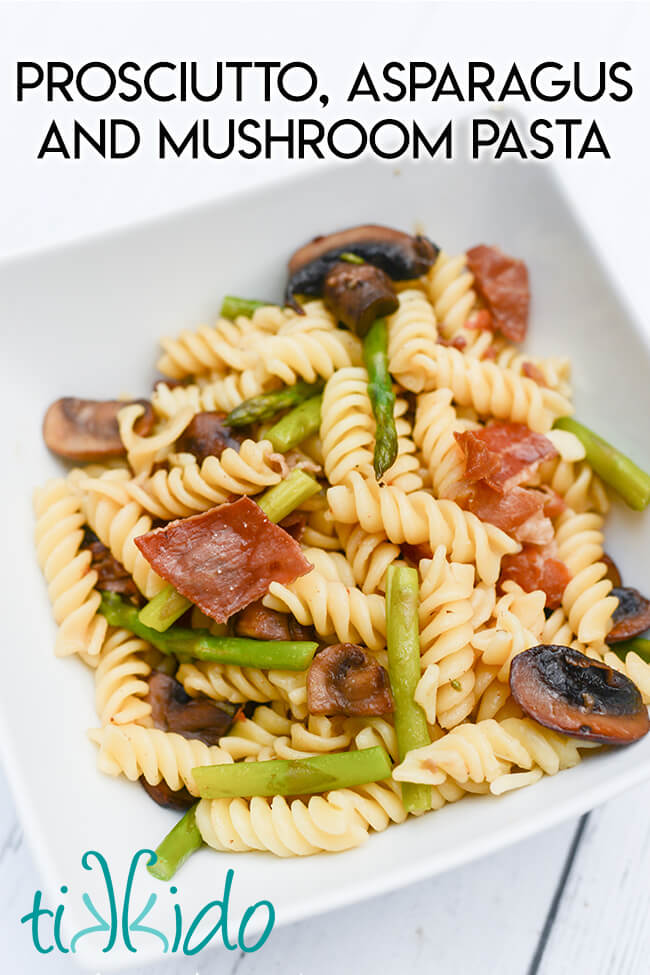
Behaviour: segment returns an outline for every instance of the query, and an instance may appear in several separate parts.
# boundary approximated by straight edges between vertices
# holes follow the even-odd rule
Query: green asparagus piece
[[[257,309],[272,304],[268,302],[246,299],[228,295],[224,297],[221,309],[221,316],[225,318],[233,320],[239,316],[244,316],[250,318]]]
[[[140,621],[137,608],[114,593],[103,592],[99,610],[111,625],[129,630],[148,642],[163,653],[221,663],[269,669],[304,670],[308,667],[318,646],[316,642],[300,641],[261,641],[247,638],[224,636],[213,636],[208,630],[173,627],[162,633],[145,625]]]
[[[351,252],[344,252],[339,255],[339,259],[348,263],[352,264],[361,265],[365,263],[364,259],[358,255]]]
[[[283,481],[267,490],[256,502],[270,520],[275,523],[280,522],[297,507],[320,490],[318,482],[312,477],[299,469],[295,469]]]
[[[387,341],[387,322],[380,318],[375,321],[364,338],[363,345],[364,360],[368,374],[368,393],[376,423],[374,458],[374,472],[378,481],[397,459],[398,441],[394,416],[395,398],[388,366]]]
[[[196,821],[196,803],[184,815],[164,838],[155,850],[158,858],[154,864],[147,867],[150,874],[159,880],[168,881],[191,855],[202,846],[202,839]]]
[[[387,570],[386,585],[386,609],[388,668],[394,703],[394,721],[400,761],[413,749],[430,744],[430,737],[424,711],[414,700],[414,694],[420,675],[419,605],[418,576],[416,569],[392,564]],[[418,815],[431,807],[431,787],[413,783],[402,783],[402,800],[407,811]]]
[[[613,651],[624,661],[628,653],[634,652],[646,662],[650,664],[650,639],[638,637],[627,640],[610,644],[609,649]]]
[[[230,426],[235,428],[270,419],[283,410],[291,408],[322,392],[324,385],[324,381],[320,380],[311,384],[300,381],[291,386],[260,395],[244,401],[232,410],[226,418],[225,423]]]
[[[391,760],[384,748],[377,746],[355,751],[326,754],[295,760],[280,759],[258,762],[246,762],[195,768],[192,772],[200,796],[204,798],[239,797],[287,795],[310,795],[387,779],[391,773]]]
[[[172,585],[168,584],[140,610],[139,618],[142,623],[160,632],[167,630],[192,604],[190,600],[178,593]]]
[[[650,475],[641,469],[630,459],[613,446],[574,419],[563,416],[555,421],[554,428],[572,432],[581,442],[585,448],[587,461],[599,477],[619,493],[628,506],[636,510],[644,510],[650,501]]]
[[[276,451],[285,453],[319,431],[321,416],[322,395],[307,399],[287,414],[272,427],[266,435]]]

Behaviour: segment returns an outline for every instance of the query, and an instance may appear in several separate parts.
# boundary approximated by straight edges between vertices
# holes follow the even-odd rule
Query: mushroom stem
[[[392,564],[387,570],[386,583],[386,609],[388,668],[394,703],[394,721],[400,762],[410,750],[431,744],[425,713],[413,698],[421,674],[418,603],[419,597],[417,569]],[[418,815],[431,807],[431,786],[402,782],[402,797],[405,810]]]
[[[155,862],[147,867],[149,873],[157,879],[167,881],[171,879],[176,872],[191,855],[202,846],[203,842],[196,821],[196,809],[198,804],[194,804],[165,837],[157,847],[155,853],[157,858]]]

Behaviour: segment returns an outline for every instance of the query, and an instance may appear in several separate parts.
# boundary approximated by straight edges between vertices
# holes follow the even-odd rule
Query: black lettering
[[[375,86],[369,71],[363,62],[350,90],[347,100],[349,102],[360,96],[369,96],[376,102],[380,101],[380,96]],[[363,83],[366,85],[365,90],[361,87]]]
[[[28,89],[35,89],[41,84],[44,78],[44,72],[42,67],[37,62],[17,62],[17,102],[23,102],[23,92]],[[27,71],[31,71],[35,72],[35,76],[29,81],[25,75]]]

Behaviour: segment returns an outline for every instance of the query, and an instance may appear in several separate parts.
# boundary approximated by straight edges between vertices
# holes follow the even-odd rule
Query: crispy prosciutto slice
[[[525,544],[519,553],[505,556],[502,561],[500,581],[513,580],[527,592],[541,590],[546,593],[546,608],[555,609],[560,605],[563,592],[571,577],[565,564],[555,557],[555,549],[552,545],[541,547]]]
[[[533,534],[532,526],[528,523],[534,520],[535,528],[534,534],[537,539],[543,534],[537,544],[544,544],[552,539],[553,531],[551,521],[543,516],[544,496],[539,492],[516,486],[504,494],[495,490],[483,481],[479,481],[458,495],[457,499],[466,509],[474,513],[483,521],[487,521],[520,540],[535,541],[529,535]],[[548,522],[548,527],[540,525],[542,521]]]
[[[488,521],[510,534],[519,541],[542,545],[548,544],[553,538],[552,514],[558,507],[555,497],[551,498],[546,492],[521,487],[522,482],[530,481],[541,463],[557,454],[556,448],[547,437],[533,432],[526,425],[518,423],[495,423],[478,430],[466,431],[453,434],[465,457],[465,471],[463,481],[458,491],[457,501],[484,521]]]
[[[531,478],[542,462],[557,455],[557,450],[548,438],[532,431],[524,423],[493,423],[479,430],[464,431],[454,435],[466,458],[465,480],[470,481],[483,480],[496,491],[505,492]]]
[[[288,584],[311,570],[312,566],[305,558],[297,542],[284,530],[270,521],[259,506],[245,496],[235,502],[222,504],[201,514],[175,521],[134,539],[136,545],[157,573],[216,622],[224,622],[231,616],[265,594],[272,581]]]
[[[494,329],[499,331],[508,339],[514,342],[521,342],[525,338],[527,327],[530,297],[527,268],[523,262],[505,254],[497,247],[478,245],[467,252],[467,265],[474,278],[474,285],[491,313]]]

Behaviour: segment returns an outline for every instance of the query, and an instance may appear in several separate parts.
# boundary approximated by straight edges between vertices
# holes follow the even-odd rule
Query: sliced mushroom
[[[369,264],[356,264],[340,261],[333,265],[326,275],[323,285],[323,300],[337,319],[363,338],[375,319],[392,314],[397,308],[399,303],[390,279],[381,269]]]
[[[307,677],[308,710],[312,714],[359,716],[381,715],[393,712],[393,704],[388,675],[385,669],[374,660],[360,646],[347,643],[328,646],[317,654],[310,666]]]
[[[296,293],[315,297],[321,294],[326,276],[334,264],[338,262],[342,254],[353,254],[369,264],[379,268],[393,280],[406,280],[418,277],[426,272],[434,263],[440,250],[427,238],[420,235],[413,236],[388,227],[376,225],[363,225],[315,238],[292,255],[288,265],[289,277],[286,292],[286,302],[301,314],[302,309],[295,298]]]
[[[234,633],[239,636],[262,640],[291,641],[308,641],[313,640],[314,632],[312,627],[303,626],[290,614],[278,612],[267,608],[259,600],[252,603],[238,613],[234,620]]]
[[[619,603],[612,616],[614,624],[607,637],[608,643],[626,640],[639,635],[650,627],[650,601],[634,588],[618,586],[612,589],[611,595],[618,598]]]
[[[150,797],[159,805],[165,808],[181,811],[189,808],[196,803],[197,799],[190,794],[188,790],[184,787],[179,790],[175,791],[170,788],[164,780],[156,785],[152,785],[147,782],[144,776],[140,776],[139,782]]]
[[[571,648],[554,645],[539,645],[516,655],[511,664],[510,685],[514,699],[526,714],[542,725],[569,736],[613,745],[630,743],[644,736],[650,729],[650,720],[639,690],[629,678],[599,661],[593,660]]]
[[[208,457],[213,456],[220,457],[224,450],[229,447],[239,450],[243,439],[225,423],[225,413],[207,411],[196,414],[179,438],[176,444],[177,452],[193,454],[200,464]]]
[[[43,437],[48,448],[61,457],[75,461],[92,461],[124,456],[126,452],[120,437],[117,414],[128,402],[115,400],[105,401],[85,400],[72,397],[64,397],[51,404],[45,415],[43,423]],[[129,401],[143,405],[146,410],[134,425],[135,432],[143,437],[150,433],[154,423],[154,414],[150,402],[146,400]]]
[[[185,691],[182,685],[173,677],[156,670],[149,678],[149,693],[147,698],[152,708],[152,719],[154,727],[179,734],[188,739],[198,739],[209,745],[217,744],[229,729],[236,710],[234,706],[226,702],[216,703],[205,697],[192,698]]]
[[[86,529],[84,536],[83,548],[91,552],[91,568],[96,571],[98,576],[95,588],[101,591],[115,592],[128,597],[133,601],[140,603],[140,594],[131,576],[124,567],[90,529]]]
[[[622,585],[622,578],[619,570],[614,560],[606,553],[601,556],[601,561],[607,566],[607,572],[606,576],[612,583],[613,587],[620,588]]]

